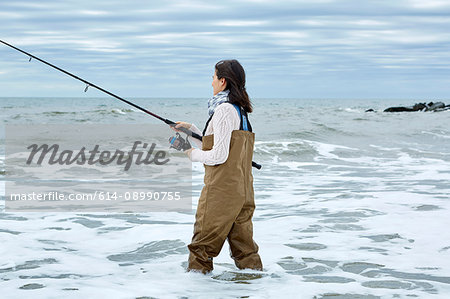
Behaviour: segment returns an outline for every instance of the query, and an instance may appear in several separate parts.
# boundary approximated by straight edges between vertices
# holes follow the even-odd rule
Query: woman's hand
[[[176,128],[178,128],[183,127],[187,129],[190,129],[192,125],[192,124],[185,122],[180,121],[176,121],[176,124],[178,125],[172,126],[170,127],[175,131],[180,132],[182,131]]]
[[[189,157],[190,160],[191,158],[191,153],[194,148],[191,148],[183,152]]]

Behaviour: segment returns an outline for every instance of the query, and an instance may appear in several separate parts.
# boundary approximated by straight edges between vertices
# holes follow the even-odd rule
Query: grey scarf
[[[214,112],[216,107],[220,104],[228,101],[228,98],[229,90],[225,90],[218,93],[210,99],[208,101],[208,113],[210,117]]]

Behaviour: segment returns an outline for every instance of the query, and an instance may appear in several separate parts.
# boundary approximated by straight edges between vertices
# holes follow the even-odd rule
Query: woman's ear
[[[226,86],[226,79],[224,78],[219,79],[221,80],[221,84],[222,86]]]

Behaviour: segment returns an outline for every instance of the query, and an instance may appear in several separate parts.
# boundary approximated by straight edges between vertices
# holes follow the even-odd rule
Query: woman
[[[198,145],[203,149],[191,149],[185,151],[191,160],[204,163],[205,170],[204,185],[199,199],[192,241],[188,246],[190,253],[187,271],[199,271],[205,274],[213,270],[213,258],[219,254],[226,238],[229,242],[231,256],[234,260],[237,267],[241,269],[248,268],[262,271],[262,264],[258,251],[258,246],[253,240],[252,216],[255,208],[253,188],[252,161],[254,142],[254,134],[248,121],[247,114],[252,112],[252,106],[245,88],[245,73],[243,68],[237,60],[223,60],[216,64],[212,84],[214,96],[208,101],[208,110],[210,117],[206,124],[203,134],[195,125],[184,122],[177,122],[176,128],[185,127],[202,136],[202,142],[198,141]]]

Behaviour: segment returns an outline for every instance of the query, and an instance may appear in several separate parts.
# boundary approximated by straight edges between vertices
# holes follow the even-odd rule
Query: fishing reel
[[[185,140],[179,133],[176,133],[176,136],[173,136],[169,138],[170,148],[173,148],[179,151],[182,150],[184,151],[189,149],[192,147],[187,138],[187,136]]]

